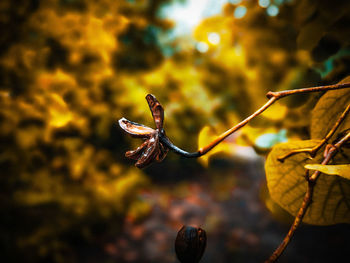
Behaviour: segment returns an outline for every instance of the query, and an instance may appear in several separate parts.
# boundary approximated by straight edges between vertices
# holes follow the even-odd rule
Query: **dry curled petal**
[[[150,109],[155,123],[157,129],[159,130],[163,129],[164,113],[163,107],[161,105],[155,97],[154,95],[150,94],[149,93],[146,97],[146,99],[148,103]]]
[[[148,141],[144,141],[139,147],[134,150],[129,151],[128,150],[125,154],[126,157],[131,159],[138,160],[148,144]]]
[[[129,134],[134,137],[147,138],[148,138],[152,135],[151,134],[155,132],[155,130],[151,128],[138,123],[132,122],[124,118],[122,118],[119,120],[119,124],[121,128]]]

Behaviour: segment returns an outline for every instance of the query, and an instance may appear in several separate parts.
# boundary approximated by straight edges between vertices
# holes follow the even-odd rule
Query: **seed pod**
[[[198,263],[200,260],[205,250],[206,246],[206,233],[203,229],[195,227],[187,226],[183,226],[178,233],[175,242],[175,250],[177,257],[181,263]]]

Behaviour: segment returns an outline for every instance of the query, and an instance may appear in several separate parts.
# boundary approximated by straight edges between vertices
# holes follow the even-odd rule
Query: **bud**
[[[187,226],[183,226],[178,233],[175,242],[175,250],[177,257],[181,263],[198,263],[202,256],[206,247],[206,233],[203,229],[195,227]]]

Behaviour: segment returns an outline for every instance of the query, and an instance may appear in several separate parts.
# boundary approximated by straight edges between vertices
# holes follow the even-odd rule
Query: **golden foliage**
[[[307,183],[305,179],[305,165],[312,164],[322,161],[322,154],[311,160],[303,153],[292,156],[285,160],[282,165],[276,158],[294,149],[310,148],[318,144],[319,140],[310,140],[308,141],[295,141],[276,145],[270,153],[265,166],[267,180],[269,191],[273,200],[294,216],[296,216],[306,193]],[[340,223],[349,223],[350,219],[348,215],[350,212],[349,202],[350,190],[350,181],[342,178],[338,176],[321,174],[314,188],[313,201],[310,207],[303,218],[303,222],[316,225],[328,225]],[[336,156],[334,163],[340,163],[344,161],[341,156]]]
[[[342,90],[330,91],[323,95],[317,103],[315,107],[312,111],[312,117],[310,125],[310,131],[312,139],[322,139],[333,126],[336,120],[337,120],[348,105],[350,100],[350,91],[347,89]],[[344,131],[350,128],[350,119],[348,116],[338,128],[337,131],[330,140],[331,143],[336,137]],[[340,83],[350,82],[350,77],[348,77],[339,82]]]
[[[333,175],[337,175],[341,177],[349,180],[350,178],[350,166],[349,164],[339,165],[329,165],[313,164],[312,164],[305,165],[305,168],[311,170],[317,170],[325,174]]]

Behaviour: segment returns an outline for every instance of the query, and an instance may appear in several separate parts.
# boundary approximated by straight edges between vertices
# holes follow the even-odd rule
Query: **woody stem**
[[[314,92],[317,92],[350,88],[350,83],[345,83],[341,84],[337,84],[324,86],[313,87],[293,90],[288,90],[276,92],[269,91],[266,95],[269,100],[262,106],[252,114],[242,121],[226,131],[217,137],[207,145],[201,148],[196,152],[191,153],[181,149],[173,144],[166,136],[160,136],[160,140],[170,149],[176,153],[189,158],[196,158],[201,156],[205,154],[211,150],[229,136],[244,126],[250,121],[262,113],[267,109],[275,102],[280,99],[287,96],[297,94],[302,94]]]

